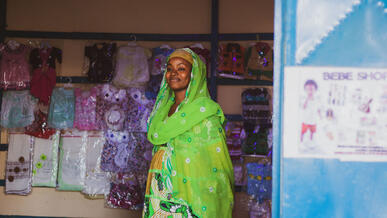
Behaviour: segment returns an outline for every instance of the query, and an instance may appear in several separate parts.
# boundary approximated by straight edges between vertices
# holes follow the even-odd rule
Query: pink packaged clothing
[[[1,58],[0,65],[0,89],[9,90],[23,90],[29,88],[30,84],[30,67],[27,60],[27,55],[30,50],[27,46],[21,44],[15,49],[10,48],[6,45],[2,44],[0,47]]]
[[[128,102],[127,91],[124,89],[119,89],[109,84],[105,84],[101,86],[100,85],[97,97],[97,118],[100,129],[106,130],[107,129],[115,130],[117,131],[125,129],[125,124],[126,116],[128,108]]]
[[[78,88],[75,89],[76,103],[75,110],[75,114],[74,127],[80,130],[97,130],[98,128],[97,118],[96,111],[97,100],[97,96],[98,88],[94,87],[88,91],[84,91]]]
[[[134,45],[131,45],[127,46],[120,47],[117,53],[116,66],[115,75],[112,82],[115,86],[120,87],[134,87],[145,86],[149,79],[149,67],[148,60],[151,56],[151,50]]]

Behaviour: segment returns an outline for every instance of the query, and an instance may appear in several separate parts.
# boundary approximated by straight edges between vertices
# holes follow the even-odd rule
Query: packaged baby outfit
[[[115,131],[123,130],[125,127],[126,116],[128,108],[128,100],[127,91],[124,89],[119,89],[109,84],[105,84],[100,86],[98,91],[97,100],[97,121],[98,119],[100,129],[107,130],[105,129],[117,130]]]
[[[74,90],[70,89],[58,88],[54,88],[51,99],[48,117],[48,125],[53,128],[60,129],[72,128],[73,127],[75,107],[75,101]]]
[[[97,94],[98,90],[95,86],[89,90],[82,90],[78,88],[76,88],[74,92],[75,92],[76,100],[75,111],[74,128],[76,128],[80,130],[97,130],[98,128],[96,108],[97,102]]]
[[[132,88],[128,90],[128,109],[127,116],[126,129],[131,132],[147,132],[147,121],[149,116],[152,111],[154,104],[154,100],[150,100],[146,97],[144,88]]]
[[[220,47],[219,64],[218,68],[219,74],[219,76],[228,78],[239,79],[243,79],[246,75],[245,67],[244,66],[245,62],[244,53],[245,53],[244,48],[240,45],[236,43],[227,43],[229,44],[225,44]]]
[[[6,194],[28,195],[31,191],[32,175],[31,164],[32,166],[33,145],[33,140],[31,136],[20,133],[9,132],[9,145],[7,155],[6,170],[5,174],[6,178],[5,191]]]
[[[268,43],[262,42],[258,42],[248,48],[246,52],[246,59],[247,65],[246,63],[248,73],[250,76],[254,76],[256,79],[261,80],[273,81],[273,52],[271,47]]]
[[[87,135],[87,131],[79,131],[75,129],[68,129],[70,130],[63,131],[61,135],[60,146],[60,157],[59,162],[58,181],[57,190],[79,191],[83,190],[86,172],[86,157]]]
[[[30,67],[28,63],[28,59],[27,59],[30,48],[25,45],[17,43],[13,41],[15,45],[11,47],[10,43],[6,44],[0,44],[0,89],[7,90],[22,90],[26,89],[30,87],[30,79],[31,81],[30,72]]]
[[[0,123],[2,127],[7,128],[12,128],[25,127],[32,124],[34,120],[34,111],[37,101],[37,100],[28,93],[30,92],[26,90],[24,91],[7,91],[3,92],[2,102],[1,109],[1,119]]]
[[[34,138],[34,150],[33,165],[33,169],[32,186],[56,187],[56,183],[58,167],[58,154],[60,135],[60,131],[55,131],[57,132],[48,139],[40,138]]]
[[[97,43],[93,45],[85,47],[85,55],[89,60],[89,68],[87,73],[89,81],[92,82],[99,83],[108,82],[112,80],[114,69],[114,55],[116,51],[116,43]]]
[[[149,71],[148,60],[152,55],[150,50],[133,44],[127,46],[123,46],[118,49],[116,60],[116,64],[115,75],[112,82],[115,86],[123,88],[126,87],[138,87],[145,86],[149,79]]]
[[[56,60],[60,63],[62,62],[62,52],[59,48],[51,47],[49,48],[36,48],[31,51],[30,56],[30,62],[33,70],[32,74],[31,85],[31,94],[42,102],[48,104],[53,90],[56,84]]]
[[[38,138],[49,139],[51,135],[55,134],[56,130],[48,127],[47,119],[48,115],[48,106],[44,105],[45,104],[38,103],[34,113],[34,119],[33,123],[25,128],[25,133],[29,135],[34,136]]]
[[[102,150],[105,140],[103,132],[99,131],[91,131],[87,133],[86,159],[86,173],[85,177],[84,186],[82,193],[87,195],[91,198],[100,198],[109,193],[110,183],[109,176],[107,172],[103,172],[100,167],[101,163],[101,156]]]

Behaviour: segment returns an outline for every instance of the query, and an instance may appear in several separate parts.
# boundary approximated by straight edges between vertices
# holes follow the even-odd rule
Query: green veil
[[[163,166],[161,172],[162,180],[171,196],[164,200],[168,202],[184,205],[191,209],[196,216],[203,217],[231,217],[233,204],[233,169],[225,141],[225,136],[223,128],[225,117],[219,105],[211,99],[207,87],[206,68],[199,56],[189,49],[183,49],[193,56],[192,70],[190,83],[186,93],[185,99],[178,107],[174,114],[168,117],[168,113],[174,101],[174,93],[168,86],[164,77],[159,91],[154,108],[148,120],[148,140],[155,145],[154,151],[161,149],[166,150],[163,159]]]

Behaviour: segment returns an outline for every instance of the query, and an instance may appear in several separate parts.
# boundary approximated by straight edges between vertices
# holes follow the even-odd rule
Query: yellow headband
[[[169,59],[175,58],[177,57],[182,58],[187,61],[192,65],[193,63],[193,59],[192,55],[188,52],[184,50],[180,49],[178,49],[174,51],[169,57]]]

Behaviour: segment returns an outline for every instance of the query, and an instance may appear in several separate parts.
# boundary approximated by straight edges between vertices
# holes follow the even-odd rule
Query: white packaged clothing
[[[58,167],[58,152],[60,136],[60,131],[58,131],[49,138],[51,139],[34,138],[34,150],[33,165],[33,169],[32,186],[56,187],[56,183]]]
[[[6,168],[6,179],[5,194],[11,194],[26,195],[31,192],[32,174],[31,167],[32,163],[33,141],[32,137],[28,135],[20,133],[9,133],[9,143],[7,159]]]
[[[85,176],[86,170],[86,155],[87,135],[87,131],[79,131],[75,129],[71,129],[63,132],[61,136],[60,143],[60,158],[59,162],[58,183],[57,188],[58,190],[79,191],[83,190]]]
[[[134,87],[145,86],[148,81],[150,77],[148,59],[150,59],[152,54],[150,50],[133,44],[131,45],[120,47],[117,53],[115,75],[112,82],[115,86],[122,88],[127,87]]]
[[[99,194],[103,198],[104,195],[109,193],[110,184],[108,172],[104,172],[100,169],[101,155],[102,149],[105,142],[105,138],[102,131],[92,131],[88,132],[86,152],[86,173],[85,178],[84,187],[82,191],[84,194],[88,195],[93,198],[98,197]]]

